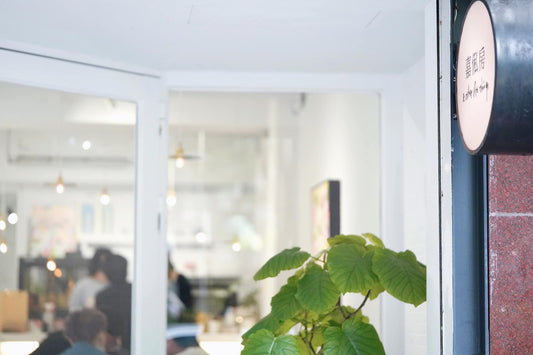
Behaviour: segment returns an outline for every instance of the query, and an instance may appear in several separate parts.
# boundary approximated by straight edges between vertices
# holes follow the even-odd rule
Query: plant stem
[[[344,318],[346,319],[350,318],[359,312],[365,304],[369,297],[371,292],[371,288],[367,293],[361,305],[353,312],[348,315],[348,318]]]

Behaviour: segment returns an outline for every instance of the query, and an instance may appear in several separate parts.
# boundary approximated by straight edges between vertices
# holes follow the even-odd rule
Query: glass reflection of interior
[[[372,93],[307,94],[171,92],[169,96],[167,223],[167,244],[169,259],[169,291],[179,292],[179,275],[187,279],[190,297],[181,311],[167,304],[168,337],[194,338],[209,354],[239,353],[240,335],[270,311],[270,299],[280,288],[282,280],[253,281],[253,275],[266,260],[282,249],[296,246],[312,250],[311,188],[328,179],[340,179],[341,232],[372,231],[379,234],[379,95]],[[105,246],[128,259],[128,281],[133,281],[135,105],[105,98],[97,98],[7,84],[0,84],[0,207],[8,220],[9,211],[17,212],[18,221],[0,232],[0,289],[28,291],[30,327],[14,340],[39,341],[46,330],[64,317],[69,294],[77,280],[87,275],[87,264],[97,247]],[[369,302],[367,315],[373,320],[379,319],[379,302]],[[6,333],[4,329],[0,343],[6,344]],[[346,300],[359,305],[359,300]]]
[[[133,280],[134,244],[134,156],[136,107],[132,103],[12,84],[0,83],[0,217],[6,217],[6,228],[0,230],[0,241],[5,247],[0,249],[0,303],[2,346],[16,345],[12,341],[27,341],[28,350],[49,333],[63,328],[65,319],[69,312],[69,299],[76,283],[88,275],[89,262],[97,248],[106,247],[114,253],[125,257],[128,263],[128,283]]]

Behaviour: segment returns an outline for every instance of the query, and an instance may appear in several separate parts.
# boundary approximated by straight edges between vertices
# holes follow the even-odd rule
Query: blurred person
[[[131,284],[126,281],[127,271],[127,260],[120,255],[112,254],[104,265],[103,270],[110,283],[108,287],[98,293],[96,297],[96,308],[106,315],[108,323],[107,329],[109,334],[107,347],[108,353],[125,354],[129,354],[130,349],[131,329]]]
[[[72,311],[78,310],[87,307],[92,309],[95,305],[95,300],[96,294],[108,286],[109,282],[103,270],[103,266],[108,259],[112,254],[110,250],[106,248],[98,248],[95,253],[89,264],[89,276],[81,279],[76,283],[72,292],[69,298],[69,310]]]
[[[59,354],[61,355],[107,355],[104,351],[106,342],[106,335],[107,323],[105,315],[99,311],[94,309],[87,308],[82,310],[71,313],[66,320],[66,325],[65,334],[73,344],[72,347]]]
[[[168,284],[169,298],[172,298],[171,294],[175,294],[185,309],[179,313],[182,316],[186,316],[192,314],[193,302],[190,283],[187,277],[182,274],[177,272],[170,260],[168,260]]]
[[[40,344],[38,348],[28,355],[57,355],[66,350],[70,348],[72,345],[69,339],[65,335],[63,331],[58,331],[49,334]]]

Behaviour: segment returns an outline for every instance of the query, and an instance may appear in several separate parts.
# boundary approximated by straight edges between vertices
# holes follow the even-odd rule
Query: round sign
[[[483,144],[486,137],[492,110],[495,85],[496,61],[495,44],[492,20],[489,11],[484,3],[478,0],[472,3],[466,15],[460,40],[457,64],[456,95],[457,111],[461,133],[467,150],[471,153],[476,153]]]

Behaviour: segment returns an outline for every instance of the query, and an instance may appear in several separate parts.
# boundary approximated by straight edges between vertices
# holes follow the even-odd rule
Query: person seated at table
[[[109,333],[107,349],[108,353],[125,354],[129,354],[131,347],[130,341],[131,337],[131,309],[132,289],[131,284],[127,282],[126,278],[127,274],[127,260],[123,257],[119,255],[113,254],[109,258],[102,269],[110,282],[109,286],[97,294],[96,299],[96,308],[106,315],[108,322],[108,333]]]
[[[95,253],[89,264],[89,276],[83,278],[77,281],[69,298],[69,310],[72,311],[78,310],[86,307],[93,308],[95,303],[95,298],[96,294],[108,286],[109,282],[103,270],[103,266],[112,253],[108,248],[98,248]]]
[[[59,354],[61,355],[106,355],[103,349],[105,350],[107,322],[105,315],[99,311],[94,309],[87,308],[82,310],[71,313],[66,320],[65,329],[65,335],[73,343],[72,347]]]
[[[64,351],[72,346],[71,342],[65,335],[63,331],[58,331],[51,333],[40,343],[39,347],[28,355],[57,355]]]

